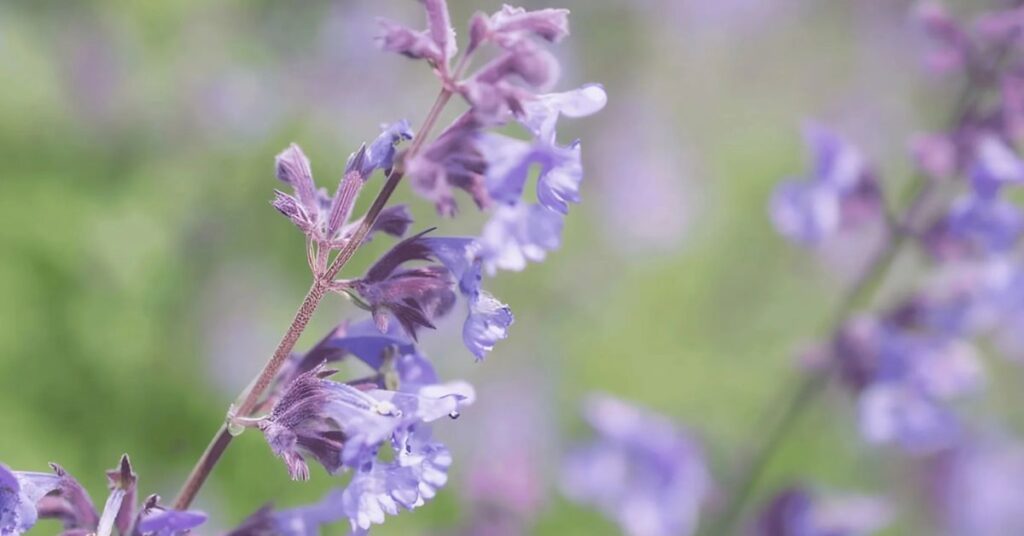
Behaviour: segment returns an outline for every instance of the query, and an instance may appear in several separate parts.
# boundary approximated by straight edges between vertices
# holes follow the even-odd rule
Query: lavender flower
[[[821,127],[809,126],[804,133],[814,161],[810,177],[802,180],[790,180],[779,185],[772,198],[770,208],[772,219],[778,232],[792,241],[805,246],[818,245],[846,229],[853,229],[881,214],[881,198],[876,179],[859,150]]]
[[[83,535],[110,536],[116,528],[118,534],[145,536],[180,536],[205,521],[205,515],[197,512],[182,512],[165,510],[157,505],[159,497],[151,496],[137,516],[135,510],[137,479],[127,455],[121,457],[118,467],[107,472],[108,485],[110,492],[101,515],[96,509],[87,491],[59,465],[50,463],[54,474],[11,471],[0,464],[0,534],[20,534],[32,527],[38,518],[59,520],[64,524],[64,535]],[[149,522],[149,516],[158,512],[164,514]]]
[[[847,385],[858,395],[861,431],[869,442],[879,444],[896,443],[913,452],[930,452],[949,445],[958,438],[959,426],[949,406],[951,400],[975,392],[983,383],[983,373],[973,349],[962,341],[941,336],[924,336],[912,333],[892,319],[880,321],[862,318],[850,322],[833,343],[833,350]]]
[[[316,187],[308,159],[297,144],[293,144],[276,157],[276,172],[278,179],[292,187],[294,196],[276,190],[273,206],[288,218],[314,242],[331,247],[339,247],[351,233],[351,227],[345,227],[361,187],[377,168],[389,171],[394,166],[395,145],[401,141],[411,139],[412,133],[407,120],[382,127],[383,132],[369,147],[365,145],[349,157],[345,172],[333,197],[329,197],[325,191]],[[404,233],[405,227],[396,223],[393,219],[376,229],[393,234],[400,229]],[[393,216],[408,216],[400,213]]]
[[[574,449],[565,461],[562,484],[565,494],[572,500],[596,507],[619,524],[623,532],[632,536],[651,536],[692,534],[697,527],[700,507],[706,500],[712,483],[700,449],[692,439],[666,419],[607,396],[594,396],[586,403],[585,416],[598,435],[595,442]]]
[[[753,534],[757,536],[867,536],[885,528],[891,517],[891,512],[876,498],[851,496],[830,498],[824,500],[803,487],[792,487],[783,490],[772,498],[759,517]]]
[[[368,530],[372,525],[385,522],[385,514],[394,515],[399,514],[399,507],[409,510],[419,507],[436,495],[437,490],[447,482],[447,472],[452,460],[449,452],[442,444],[432,441],[428,428],[413,425],[396,435],[393,441],[397,459],[391,462],[376,460],[366,463],[356,469],[351,482],[340,497],[340,508],[349,518],[353,531]]]
[[[13,472],[0,463],[0,535],[11,535],[24,533],[34,525],[38,519],[37,504],[44,496],[59,487],[59,477],[51,474],[26,472]]]
[[[398,270],[405,262],[430,260],[434,255],[421,240],[428,230],[400,242],[373,265],[364,277],[352,282],[352,286],[371,306],[374,319],[381,332],[388,332],[389,313],[397,319],[409,336],[415,338],[417,327],[435,328],[430,319],[444,316],[455,303],[455,295],[452,289],[454,283],[448,270],[439,265]]]
[[[346,467],[359,467],[375,456],[380,445],[400,430],[419,422],[429,422],[445,416],[457,415],[461,406],[472,401],[472,389],[462,383],[438,387],[423,395],[377,389],[366,391],[325,379],[334,372],[316,368],[297,377],[274,407],[270,415],[260,421],[259,425],[273,451],[284,460],[293,479],[304,480],[309,479],[309,470],[304,457],[312,456],[332,474]]]
[[[504,5],[501,10],[489,16],[478,12],[470,22],[470,38],[469,49],[473,50],[482,44],[491,42],[508,49],[533,35],[548,42],[557,43],[569,34],[568,19],[569,10],[563,9],[545,9],[534,11],[526,11],[525,9]]]
[[[384,19],[378,19],[382,31],[378,37],[378,45],[384,50],[399,53],[413,59],[426,59],[438,70],[446,74],[448,69],[448,63],[456,52],[455,33],[451,25],[445,0],[423,0],[427,16],[427,30],[417,31],[395,22]]]

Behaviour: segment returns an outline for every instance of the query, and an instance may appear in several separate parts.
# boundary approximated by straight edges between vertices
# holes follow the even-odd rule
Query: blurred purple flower
[[[951,400],[977,391],[984,383],[983,370],[972,347],[963,341],[948,336],[915,333],[897,323],[896,319],[876,320],[862,317],[850,321],[833,341],[833,350],[846,385],[858,395],[861,431],[867,441],[877,444],[895,443],[912,452],[931,452],[948,445],[958,437],[959,425],[949,406]]]
[[[422,31],[413,30],[401,24],[384,19],[378,20],[382,31],[378,37],[378,45],[384,50],[399,53],[414,59],[427,59],[443,76],[448,77],[448,63],[457,51],[454,30],[451,25],[445,0],[423,0],[427,18],[427,28]]]
[[[556,459],[552,456],[556,437],[554,417],[551,413],[551,384],[542,372],[531,370],[528,366],[513,373],[506,372],[480,388],[487,393],[469,417],[469,426],[459,428],[460,440],[453,449],[466,458],[460,494],[468,510],[467,519],[458,535],[492,534],[496,536],[512,536],[531,533],[531,527],[548,503],[548,476]],[[521,396],[529,391],[530,397]]]
[[[954,202],[946,215],[926,230],[922,237],[924,246],[935,257],[940,260],[951,260],[969,257],[979,257],[1008,252],[1018,241],[1024,230],[1024,216],[1015,204],[995,197],[989,198],[973,195],[958,199]]]
[[[813,246],[820,244],[843,230],[854,228],[880,216],[882,212],[881,194],[874,175],[860,151],[823,128],[812,125],[805,130],[805,138],[813,159],[811,174],[809,178],[784,182],[778,186],[771,200],[770,212],[778,233],[799,244]]]
[[[824,500],[803,487],[793,487],[782,490],[772,498],[759,517],[753,535],[758,536],[868,536],[884,528],[890,521],[891,513],[879,500],[868,497],[837,497]]]
[[[530,11],[521,8],[504,5],[501,10],[489,16],[478,12],[470,22],[470,41],[467,50],[472,51],[483,43],[492,42],[503,48],[510,48],[530,36],[535,36],[549,42],[557,43],[569,34],[568,9],[545,9]]]
[[[1002,141],[991,135],[986,135],[977,140],[973,153],[975,158],[969,173],[975,193],[980,196],[987,199],[996,196],[1004,185],[1024,183],[1024,162]]]
[[[942,535],[998,536],[1024,533],[1024,488],[1020,485],[1024,478],[1024,447],[1015,441],[974,438],[937,457],[927,466],[932,488],[931,492]]]
[[[594,442],[573,449],[565,460],[562,481],[564,493],[574,501],[595,507],[617,522],[624,533],[633,536],[675,536],[692,534],[698,525],[699,511],[710,491],[711,481],[701,450],[694,440],[666,419],[607,396],[594,396],[586,403],[585,416],[598,436]]]
[[[973,54],[970,40],[958,22],[953,19],[941,4],[931,1],[919,3],[915,16],[925,35],[931,43],[931,48],[928,52],[926,63],[929,68],[935,72],[944,74],[956,70],[963,69],[968,63]]]

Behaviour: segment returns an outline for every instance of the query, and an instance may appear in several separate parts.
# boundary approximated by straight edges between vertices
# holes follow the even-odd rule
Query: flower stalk
[[[401,158],[392,171],[357,229],[335,257],[327,269],[314,277],[314,281],[271,357],[243,395],[238,398],[243,401],[229,411],[228,416],[197,461],[178,494],[174,504],[175,509],[184,510],[189,507],[235,436],[231,433],[230,418],[249,418],[274,380],[327,293],[331,282],[353,256],[365,239],[403,177]],[[443,88],[431,108],[420,130],[403,158],[409,158],[422,147],[423,141],[433,127],[452,95],[451,89]],[[319,258],[326,256],[326,248],[319,248],[317,255],[316,267],[326,263]]]

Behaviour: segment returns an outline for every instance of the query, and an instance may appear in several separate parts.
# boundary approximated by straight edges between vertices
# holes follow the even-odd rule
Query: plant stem
[[[322,280],[317,280],[313,284],[292,320],[290,325],[271,358],[265,365],[248,390],[242,403],[234,410],[237,415],[244,417],[254,408],[265,391],[270,385],[294,347],[299,337],[305,329],[326,292],[326,287]],[[232,439],[225,422],[221,427],[198,461],[182,488],[174,504],[175,509],[183,510],[188,508]]]
[[[403,165],[400,161],[388,176],[384,185],[351,238],[340,250],[323,277],[316,278],[274,353],[245,393],[243,401],[233,411],[236,416],[248,417],[257,406],[266,391],[277,376],[328,290],[329,283],[353,256],[363,242],[403,176]],[[188,508],[233,439],[228,429],[228,424],[223,423],[199,459],[183,485],[174,503],[174,509],[183,510]],[[434,102],[417,136],[405,154],[407,160],[422,148],[425,139],[437,121],[441,112],[452,96],[451,90],[443,88]]]

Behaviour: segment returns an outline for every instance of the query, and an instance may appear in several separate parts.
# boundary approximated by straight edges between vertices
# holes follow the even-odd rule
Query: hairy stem
[[[232,410],[235,416],[248,417],[260,402],[264,394],[277,376],[328,290],[330,282],[353,256],[364,240],[400,182],[403,175],[403,166],[400,161],[391,172],[361,223],[350,239],[341,249],[322,277],[316,278],[274,353],[245,393],[242,402]],[[174,503],[174,509],[183,510],[188,508],[233,439],[226,422],[219,429],[199,459],[183,485]],[[452,91],[446,87],[439,94],[422,125],[418,134],[405,154],[405,159],[409,158],[422,148],[424,141],[437,121],[443,109],[452,96]]]

